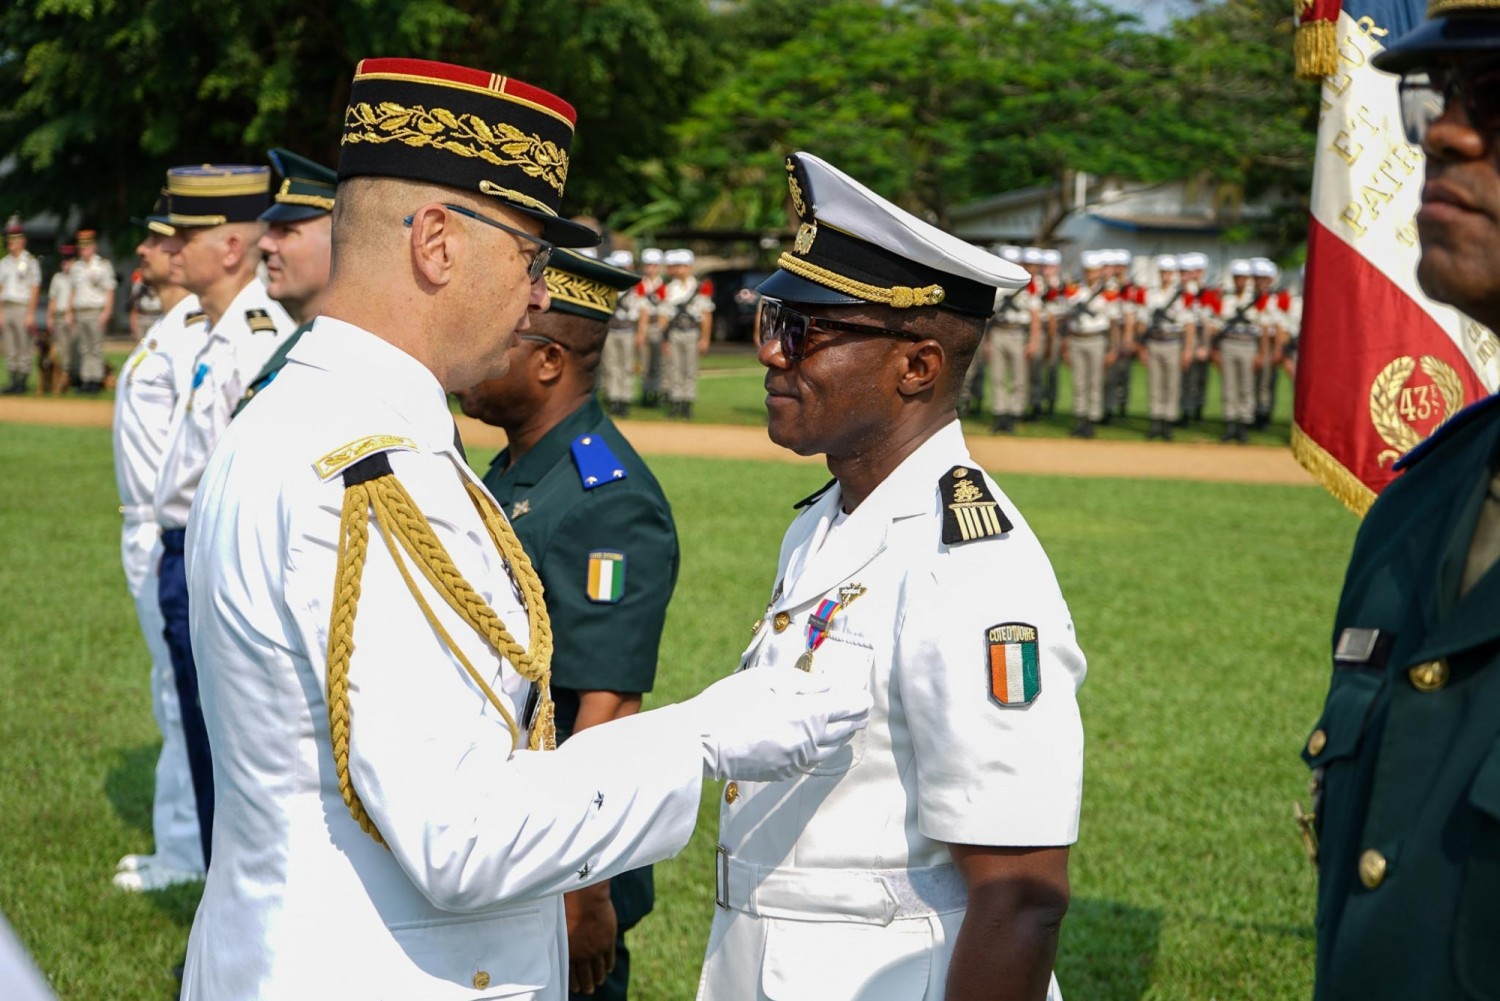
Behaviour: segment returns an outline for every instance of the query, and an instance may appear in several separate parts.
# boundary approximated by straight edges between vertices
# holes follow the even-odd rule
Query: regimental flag
[[[624,554],[616,551],[594,551],[589,554],[589,560],[587,580],[587,594],[590,601],[597,603],[618,603],[623,596],[626,563]]]
[[[1034,626],[1023,623],[1002,623],[987,629],[988,659],[991,697],[1002,706],[1024,706],[1034,701],[1040,692],[1039,661],[1037,631]]]
[[[1490,393],[1500,382],[1500,343],[1491,331],[1422,295],[1414,276],[1420,253],[1414,219],[1424,178],[1423,153],[1406,141],[1398,103],[1397,77],[1374,69],[1369,59],[1425,20],[1424,0],[1298,0],[1301,17],[1296,51],[1299,75],[1322,80],[1322,104],[1313,187],[1303,316],[1298,356],[1292,448],[1300,463],[1352,510],[1362,515],[1394,476],[1391,464],[1464,406]]]

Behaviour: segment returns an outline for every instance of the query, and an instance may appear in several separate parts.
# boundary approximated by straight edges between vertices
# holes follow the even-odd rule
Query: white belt
[[[718,906],[760,916],[810,921],[852,921],[885,926],[898,919],[923,917],[962,910],[967,906],[967,885],[953,864],[917,869],[885,870],[820,869],[761,866],[732,857],[723,845],[717,847],[715,901]]]
[[[153,503],[135,505],[120,505],[118,509],[124,520],[128,524],[135,524],[155,520],[156,513]]]

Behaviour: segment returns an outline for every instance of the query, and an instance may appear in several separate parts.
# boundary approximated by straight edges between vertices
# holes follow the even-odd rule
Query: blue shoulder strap
[[[591,490],[603,484],[625,479],[627,475],[623,465],[600,435],[590,432],[578,436],[571,444],[571,453],[584,490]]]

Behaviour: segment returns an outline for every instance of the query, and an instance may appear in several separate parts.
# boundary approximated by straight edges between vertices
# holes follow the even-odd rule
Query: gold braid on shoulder
[[[537,685],[539,702],[528,745],[530,750],[550,750],[556,747],[555,712],[550,690],[550,664],[554,642],[540,580],[513,530],[490,496],[465,478],[465,488],[519,590],[527,614],[531,649],[520,646],[496,613],[463,577],[433,530],[393,472],[386,454],[378,451],[346,469],[336,581],[328,641],[327,698],[332,746],[340,792],[354,819],[379,845],[386,843],[359,798],[349,772],[350,714],[348,685],[354,626],[369,538],[368,521],[371,515],[409,590],[434,630],[507,724],[514,749],[520,742],[520,728],[511,713],[448,633],[421,592],[407,564],[413,563],[450,608],[523,677]]]

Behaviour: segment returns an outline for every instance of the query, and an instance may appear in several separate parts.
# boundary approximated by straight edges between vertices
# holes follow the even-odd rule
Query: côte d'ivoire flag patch
[[[987,629],[988,659],[991,697],[1003,706],[1025,706],[1034,701],[1040,693],[1038,634],[1034,626],[1023,623],[1003,623]]]
[[[597,603],[618,603],[623,596],[626,563],[624,554],[616,551],[594,551],[589,554],[589,560],[587,582],[587,594],[590,601]]]

